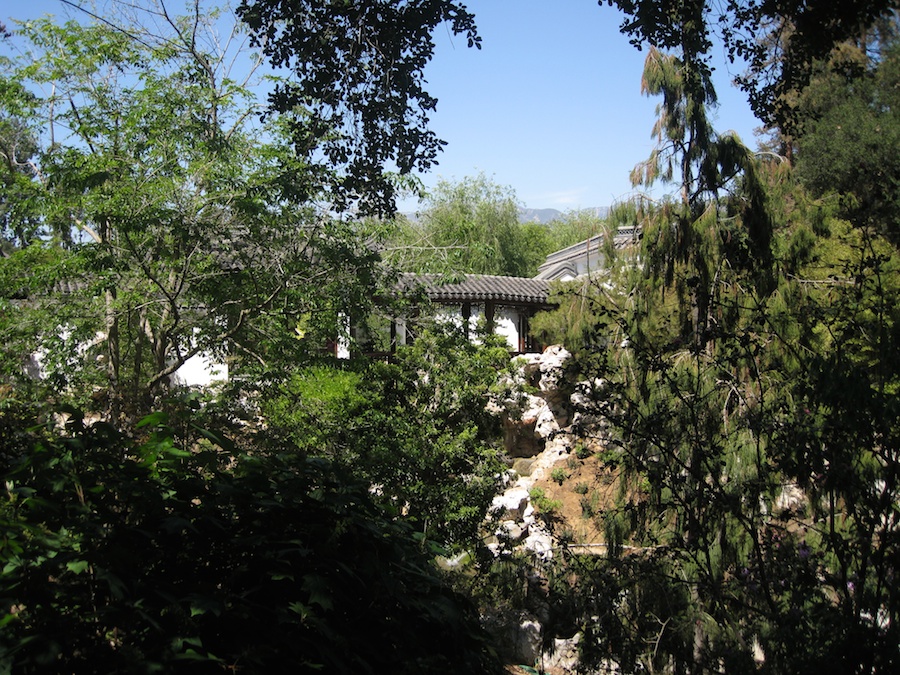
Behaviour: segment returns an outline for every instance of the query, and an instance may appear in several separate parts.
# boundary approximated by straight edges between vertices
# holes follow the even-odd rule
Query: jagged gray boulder
[[[485,629],[493,638],[493,642],[497,647],[501,657],[510,663],[532,664],[539,661],[541,655],[542,639],[542,627],[535,617],[523,611],[510,614],[496,613],[482,617],[482,623]]]
[[[527,489],[523,487],[514,487],[493,498],[491,508],[491,512],[499,515],[500,520],[510,520],[517,521],[522,519],[529,500],[529,493]]]

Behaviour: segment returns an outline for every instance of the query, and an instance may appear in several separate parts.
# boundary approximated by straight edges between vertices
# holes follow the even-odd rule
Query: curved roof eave
[[[421,288],[431,301],[446,303],[479,302],[490,301],[507,304],[548,305],[549,285],[547,280],[505,276],[468,274],[461,277],[459,281],[445,281],[443,276],[435,274],[403,274],[401,278],[401,287],[406,289]]]

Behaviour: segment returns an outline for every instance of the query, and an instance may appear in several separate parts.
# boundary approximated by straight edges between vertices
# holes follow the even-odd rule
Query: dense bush
[[[394,363],[366,361],[322,365],[297,371],[263,403],[263,411],[273,430],[287,437],[307,454],[326,458],[377,489],[377,496],[385,505],[395,507],[422,532],[450,546],[469,547],[476,543],[488,505],[494,494],[501,469],[497,447],[500,421],[485,410],[489,395],[501,372],[509,366],[509,356],[500,338],[485,335],[483,344],[473,344],[457,329],[436,327],[421,332],[414,344],[398,350]]]
[[[0,592],[3,632],[0,641],[0,672],[218,672],[232,668],[247,672],[418,673],[455,671],[490,672],[491,661],[466,605],[443,584],[429,560],[435,554],[428,541],[375,505],[366,486],[349,481],[325,462],[275,450],[249,453],[213,432],[195,429],[198,440],[189,448],[178,446],[163,414],[147,417],[136,431],[144,439],[134,442],[105,423],[88,424],[72,410],[64,429],[49,425],[19,433],[29,411],[4,411],[1,419],[18,434],[15,451],[4,443]]]

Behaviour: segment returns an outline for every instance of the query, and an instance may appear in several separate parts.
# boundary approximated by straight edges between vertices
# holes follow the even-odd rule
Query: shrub
[[[528,493],[534,507],[541,513],[549,516],[562,507],[562,502],[558,500],[554,500],[547,497],[545,492],[542,488],[534,487]]]
[[[441,673],[462,667],[473,672],[492,672],[493,665],[469,607],[442,582],[431,562],[434,545],[375,504],[366,485],[345,479],[326,462],[276,450],[247,453],[214,431],[201,432],[207,443],[190,452],[177,445],[165,415],[153,414],[135,431],[145,439],[137,443],[105,423],[87,424],[72,410],[65,432],[49,429],[31,431],[18,459],[3,466],[4,491],[0,505],[5,545],[0,550],[0,595],[3,599],[0,659],[6,672],[219,672],[237,667],[248,672],[350,672]]]
[[[590,496],[586,496],[587,488],[579,501],[582,511],[582,518],[591,518],[597,515],[599,511],[600,496],[598,492],[594,491],[591,492]]]
[[[406,521],[451,548],[462,549],[478,545],[481,525],[503,470],[495,446],[499,440],[499,421],[485,410],[491,388],[509,362],[508,351],[489,335],[481,346],[470,343],[461,332],[450,328],[422,331],[413,345],[398,350],[394,364],[375,361],[337,362],[303,370],[290,377],[264,404],[263,410],[273,429],[296,443],[307,455],[326,458],[362,482],[379,486],[378,497],[384,506],[402,508]]]

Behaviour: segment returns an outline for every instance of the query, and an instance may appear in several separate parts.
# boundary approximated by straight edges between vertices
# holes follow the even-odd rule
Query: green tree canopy
[[[708,26],[701,2],[636,15],[635,34],[669,42],[676,54],[649,51],[644,90],[660,97],[657,150],[636,172],[641,180],[672,179],[680,193],[657,206],[643,205],[641,248],[580,296],[589,316],[580,321],[579,365],[585,378],[597,385],[596,401],[613,427],[595,430],[621,489],[601,518],[610,552],[604,561],[571,559],[584,585],[573,601],[588,620],[583,654],[597,667],[611,659],[626,671],[717,672],[891,672],[897,668],[898,604],[889,580],[897,576],[898,419],[897,302],[900,257],[892,233],[890,181],[865,180],[867,151],[880,167],[871,136],[876,124],[884,124],[891,145],[890,93],[876,94],[879,74],[868,67],[823,78],[805,93],[815,108],[798,139],[798,171],[768,154],[758,156],[711,129],[705,108],[716,101],[707,77]],[[860,118],[848,134],[826,141],[823,135]],[[819,196],[829,193],[838,199],[814,200],[799,178]],[[659,20],[661,33],[642,33]],[[883,75],[890,82],[890,49]],[[869,209],[853,209],[868,198]]]
[[[244,0],[237,10],[274,66],[288,67],[295,77],[277,87],[270,98],[272,108],[280,112],[305,111],[292,122],[294,146],[299,156],[306,160],[320,190],[324,190],[340,209],[356,202],[363,214],[393,214],[395,207],[396,184],[386,172],[393,169],[402,174],[431,168],[443,143],[428,127],[429,117],[438,101],[426,91],[423,70],[434,53],[433,31],[445,23],[455,35],[464,35],[469,47],[481,47],[473,16],[461,2],[450,0],[401,1],[367,0],[362,2],[339,0]]]
[[[867,49],[867,45],[846,44],[827,61],[821,62],[819,74],[803,92],[797,107],[803,123],[803,132],[797,142],[797,168],[804,183],[816,196],[839,195],[842,213],[855,223],[872,227],[896,241],[900,235],[897,223],[900,218],[900,166],[897,158],[900,152],[900,42],[896,35],[897,24],[894,20],[890,30],[880,33],[876,49]]]
[[[533,277],[552,245],[548,228],[537,223],[519,223],[519,204],[511,188],[499,185],[482,174],[455,182],[442,180],[427,197],[424,209],[411,222],[401,223],[396,239],[388,244],[385,258],[402,270],[453,275],[467,273]]]
[[[503,337],[482,335],[482,344],[474,344],[459,329],[438,324],[427,329],[421,325],[414,344],[397,348],[393,363],[358,361],[339,365],[331,363],[294,371],[285,381],[266,393],[261,408],[270,428],[286,435],[305,454],[324,457],[367,483],[378,486],[376,500],[402,510],[405,521],[429,537],[454,550],[470,551],[482,547],[483,523],[503,469],[499,459],[500,418],[486,410],[490,395],[498,386],[499,373],[506,373],[511,360]]]
[[[793,96],[807,84],[814,71],[816,62],[826,57],[835,45],[859,37],[861,29],[866,30],[898,8],[896,0],[852,0],[836,4],[828,1],[789,0],[782,2],[769,2],[765,0],[736,0],[723,6],[708,0],[688,0],[681,2],[659,2],[655,0],[599,0],[599,5],[617,6],[625,15],[620,29],[637,45],[645,44],[674,53],[684,61],[696,61],[698,79],[689,85],[697,96],[703,87],[700,83],[710,75],[708,58],[715,40],[719,40],[731,59],[746,62],[749,69],[737,82],[747,93],[754,112],[769,127],[782,129],[787,136],[793,136],[795,124],[792,102]]]
[[[32,335],[30,344],[11,344],[7,374],[18,371],[22,356],[42,348],[59,378],[59,390],[88,390],[102,384],[113,401],[128,399],[141,406],[194,354],[242,356],[244,362],[266,370],[278,359],[314,352],[336,335],[339,313],[370,298],[375,276],[375,256],[358,226],[342,222],[316,204],[308,190],[309,166],[291,145],[289,113],[260,125],[258,93],[252,89],[259,60],[216,35],[216,13],[176,18],[159,3],[135,17],[110,14],[103,23],[57,25],[46,18],[21,26],[16,36],[28,57],[4,66],[3,106],[34,131],[38,144],[28,157],[19,149],[14,170],[7,170],[3,203],[16,220],[7,230],[38,222],[38,237],[2,265],[6,286],[28,297],[19,309],[52,311]],[[300,319],[308,323],[306,342],[291,338]],[[18,127],[9,120],[0,128],[9,146]],[[235,57],[249,69],[241,74],[228,70]],[[85,358],[73,359],[76,344]]]

